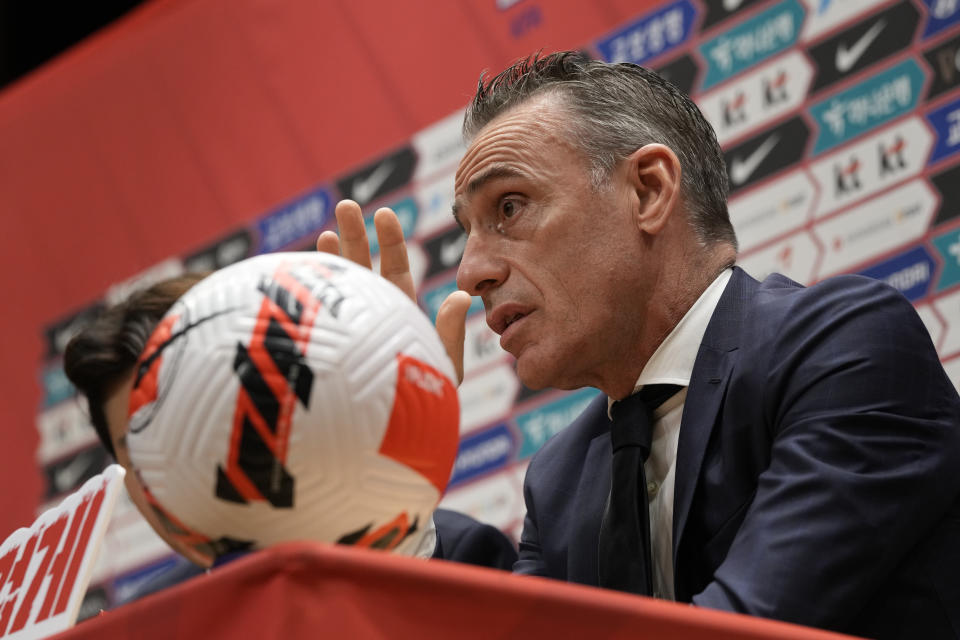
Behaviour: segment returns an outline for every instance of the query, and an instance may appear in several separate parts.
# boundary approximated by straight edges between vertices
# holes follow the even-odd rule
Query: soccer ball
[[[284,541],[305,540],[352,544],[413,553],[449,478],[459,442],[459,412],[453,367],[430,321],[404,293],[383,278],[340,257],[315,252],[264,254],[225,268],[197,283],[171,308],[153,333],[135,371],[127,439],[131,461],[152,505],[170,529],[194,542],[209,543],[214,553],[237,548],[261,548]]]

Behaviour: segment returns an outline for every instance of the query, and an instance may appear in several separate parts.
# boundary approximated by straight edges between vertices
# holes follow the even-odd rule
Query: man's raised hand
[[[416,290],[410,270],[402,227],[395,213],[390,208],[381,208],[375,212],[374,223],[380,248],[380,275],[398,287],[416,303]],[[337,204],[335,211],[339,232],[325,231],[317,238],[317,251],[339,255],[369,269],[373,266],[361,208],[355,201],[343,200]],[[437,314],[436,329],[447,352],[455,367],[458,384],[463,378],[463,353],[465,334],[465,320],[471,301],[469,295],[463,291],[454,291],[443,302]]]

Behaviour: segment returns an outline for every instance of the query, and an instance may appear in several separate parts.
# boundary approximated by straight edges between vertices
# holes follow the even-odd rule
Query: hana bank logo
[[[705,90],[789,48],[796,42],[804,17],[804,10],[797,0],[786,0],[700,46],[700,52],[709,65],[702,85]]]
[[[924,73],[913,59],[908,59],[895,66],[873,76],[853,87],[813,105],[810,110],[820,129],[814,148],[814,154],[822,153],[875,128],[908,112],[916,106],[924,81]]]

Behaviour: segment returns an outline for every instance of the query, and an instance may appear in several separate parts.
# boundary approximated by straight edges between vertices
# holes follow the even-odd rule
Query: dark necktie
[[[645,386],[638,392],[621,401],[615,402],[611,408],[611,439],[613,454],[611,473],[611,489],[601,526],[598,547],[598,576],[599,586],[642,595],[652,595],[653,587],[648,498],[644,467],[644,463],[649,455],[652,439],[654,410],[683,388],[675,385],[659,384]]]

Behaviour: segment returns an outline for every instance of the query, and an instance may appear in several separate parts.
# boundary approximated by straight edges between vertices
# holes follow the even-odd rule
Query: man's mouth
[[[496,333],[501,336],[513,325],[528,315],[532,311],[528,308],[514,303],[507,303],[499,306],[494,309],[488,318],[488,326]]]
[[[506,326],[508,329],[510,325],[517,320],[525,316],[524,315],[524,314],[517,313],[511,317],[506,320]]]

